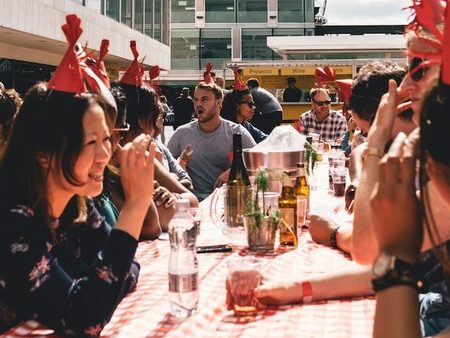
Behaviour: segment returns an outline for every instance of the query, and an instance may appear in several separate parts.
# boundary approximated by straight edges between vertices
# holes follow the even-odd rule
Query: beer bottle
[[[250,183],[246,168],[243,161],[242,152],[242,135],[238,133],[233,135],[233,158],[228,181],[227,183],[226,211],[226,215],[228,226],[233,227],[243,226],[243,221],[242,217],[246,212],[246,203],[249,191]]]
[[[305,170],[303,161],[297,164],[298,169],[298,173],[294,187],[294,194],[296,195],[297,207],[297,226],[301,227],[301,226],[305,225],[305,219],[309,213],[310,209],[310,188],[306,178]],[[301,206],[303,202],[301,201],[306,199],[306,210],[302,210]],[[306,215],[303,213],[306,212]]]
[[[280,228],[280,245],[292,245],[297,246],[297,202],[292,185],[290,177],[288,175],[284,175],[283,180],[282,192],[279,198],[278,204],[281,213]]]

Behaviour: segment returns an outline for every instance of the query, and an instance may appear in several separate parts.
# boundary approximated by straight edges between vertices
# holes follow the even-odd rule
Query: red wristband
[[[302,301],[303,303],[307,303],[312,301],[312,295],[313,295],[312,291],[312,287],[311,282],[307,281],[303,281],[305,282],[302,282]]]

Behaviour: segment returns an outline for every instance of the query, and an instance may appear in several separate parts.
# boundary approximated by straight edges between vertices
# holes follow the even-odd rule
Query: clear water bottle
[[[198,262],[196,254],[196,240],[197,232],[194,225],[194,221],[189,211],[189,200],[185,199],[177,200],[177,211],[169,223],[168,230],[171,249],[169,261],[169,270],[168,274],[169,282],[169,297],[171,313],[178,318],[185,318],[191,315],[197,309],[199,297],[198,274]]]

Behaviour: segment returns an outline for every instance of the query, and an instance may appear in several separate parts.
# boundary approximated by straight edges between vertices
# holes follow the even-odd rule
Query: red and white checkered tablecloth
[[[245,248],[235,248],[231,253],[221,253],[199,254],[199,278],[200,298],[198,310],[194,315],[183,321],[179,321],[170,315],[168,295],[168,262],[170,249],[168,240],[162,239],[151,242],[140,243],[137,253],[137,259],[141,265],[140,279],[136,290],[125,298],[118,307],[111,321],[102,332],[102,337],[127,337],[182,338],[190,337],[203,338],[235,338],[239,337],[254,338],[271,336],[275,337],[330,338],[360,338],[371,337],[375,305],[373,298],[364,297],[358,298],[317,302],[270,308],[263,310],[252,320],[235,317],[232,311],[227,311],[225,304],[225,280],[227,273],[227,261],[236,256],[256,255]],[[304,275],[319,274],[326,272],[338,271],[352,264],[348,257],[338,251],[313,243],[308,232],[302,231],[299,237],[299,245],[297,249],[276,248],[275,253],[257,254],[264,262],[263,275],[275,279],[286,279]],[[7,338],[28,337],[53,337],[52,332],[34,321],[28,321],[14,328],[2,336]],[[328,195],[327,191],[320,188],[313,192],[314,208],[332,207],[343,202]],[[221,242],[220,235],[210,222],[202,224],[201,243]]]

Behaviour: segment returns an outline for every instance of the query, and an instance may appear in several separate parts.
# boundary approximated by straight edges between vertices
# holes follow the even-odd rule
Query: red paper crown
[[[332,68],[328,66],[322,67],[317,67],[315,72],[316,84],[319,87],[325,87],[331,84],[336,84],[338,92],[342,98],[342,101],[346,102],[350,99],[351,93],[352,79],[339,79],[341,80],[336,79],[336,71]]]
[[[157,79],[159,77],[160,73],[160,69],[158,65],[153,65],[155,66],[151,66],[149,70],[149,80],[144,80],[144,83],[153,88],[158,95],[160,94],[160,90],[159,83]]]
[[[247,89],[247,87],[242,79],[242,77],[240,76],[238,68],[236,67],[237,68],[233,68],[234,78],[235,79],[234,82],[233,90],[238,91],[239,91]]]
[[[109,40],[105,39],[101,40],[101,45],[100,49],[99,54],[96,61],[91,67],[94,72],[103,82],[110,90],[110,83],[104,62],[104,58],[108,52],[109,42]]]
[[[441,82],[450,86],[450,17],[448,1],[445,1],[446,6],[444,8],[444,2],[440,0],[413,0],[412,5],[408,7],[413,11],[413,18],[410,23],[405,27],[406,31],[412,31],[416,34],[419,41],[420,42],[431,47],[433,51],[424,52],[415,50],[408,51],[408,55],[427,59],[418,66],[415,70],[425,67],[432,64],[442,63],[441,68]],[[441,29],[441,23],[444,23],[444,30]],[[433,35],[424,34],[424,30]]]
[[[138,53],[136,45],[136,41],[132,40],[131,42],[130,40],[130,48],[132,51],[134,58],[133,62],[131,64],[121,79],[121,83],[137,86],[141,86],[143,82],[142,80],[143,72],[144,74],[144,69],[141,64],[138,60],[139,53]]]
[[[63,58],[54,73],[48,84],[48,88],[54,90],[65,92],[78,94],[86,91],[86,87],[83,81],[82,71],[75,51],[75,44],[83,31],[80,26],[81,22],[80,18],[73,14],[66,16],[66,23],[61,27],[64,33],[69,46]]]
[[[214,81],[211,75],[211,73],[213,66],[211,63],[207,63],[205,72],[203,74],[203,82],[210,84],[210,83],[214,83]]]

